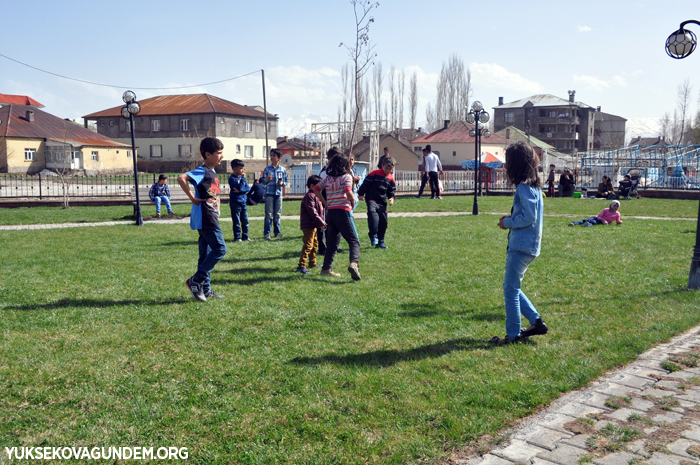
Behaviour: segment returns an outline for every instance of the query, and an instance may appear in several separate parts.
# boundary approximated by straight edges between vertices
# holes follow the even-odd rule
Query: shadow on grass
[[[134,305],[139,306],[156,306],[176,304],[183,304],[189,301],[189,299],[181,299],[161,300],[157,301],[151,300],[106,300],[84,299],[62,299],[55,302],[40,304],[10,305],[3,308],[4,311],[11,310],[26,311],[55,309],[76,307],[78,308],[97,307],[101,308],[108,307],[114,307]]]
[[[403,361],[414,361],[440,357],[456,351],[481,350],[492,348],[487,341],[465,338],[461,338],[405,350],[381,350],[358,354],[337,355],[333,354],[317,357],[298,357],[289,361],[293,364],[314,366],[325,363],[331,363],[339,365],[348,366],[387,367]]]
[[[410,318],[425,318],[434,316],[445,315],[455,316],[460,315],[465,315],[470,319],[476,321],[484,321],[488,322],[505,320],[505,312],[499,312],[476,313],[473,311],[464,310],[456,311],[441,307],[435,303],[405,303],[400,305],[405,311],[398,313],[398,316]],[[494,310],[498,310],[496,307]]]
[[[283,260],[287,260],[293,258],[299,259],[300,251],[293,252],[289,251],[276,256],[267,256],[251,258],[252,257],[234,257],[228,258],[228,252],[222,261],[223,262],[233,263],[242,262],[260,261]],[[232,248],[229,245],[228,249],[230,252]]]

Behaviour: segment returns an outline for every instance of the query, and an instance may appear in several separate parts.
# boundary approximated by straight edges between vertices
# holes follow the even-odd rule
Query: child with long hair
[[[500,228],[509,230],[506,262],[503,286],[506,314],[506,337],[502,339],[495,335],[489,342],[498,345],[506,345],[521,342],[523,338],[547,333],[548,329],[536,309],[521,290],[522,279],[529,265],[540,253],[543,221],[543,198],[537,168],[539,162],[532,148],[523,142],[515,142],[506,149],[506,177],[516,187],[511,215],[501,217],[498,224]],[[526,330],[521,331],[521,314],[532,324]]]
[[[584,227],[587,227],[599,224],[612,224],[614,221],[618,224],[622,224],[621,215],[619,212],[620,202],[617,200],[612,200],[608,208],[604,209],[600,214],[579,221],[571,222],[568,226],[580,225]]]
[[[329,162],[326,171],[326,177],[314,187],[315,192],[326,208],[326,237],[327,243],[321,275],[326,276],[340,277],[340,274],[333,272],[332,267],[333,261],[339,245],[341,236],[346,240],[349,246],[350,265],[348,269],[353,280],[360,280],[359,264],[360,250],[359,240],[355,229],[352,211],[355,204],[355,198],[353,194],[353,179],[350,169],[348,158],[342,154],[336,154]],[[324,188],[326,192],[326,200],[320,194]]]

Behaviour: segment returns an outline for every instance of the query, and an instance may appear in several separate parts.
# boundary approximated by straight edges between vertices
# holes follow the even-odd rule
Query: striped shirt
[[[343,176],[337,177],[328,176],[315,186],[315,188],[319,194],[324,188],[326,189],[327,209],[340,209],[348,211],[353,211],[350,202],[345,195],[346,191],[352,193],[353,179],[350,174],[344,174]]]

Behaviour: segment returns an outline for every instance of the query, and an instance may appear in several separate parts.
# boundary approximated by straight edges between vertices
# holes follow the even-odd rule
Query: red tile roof
[[[475,137],[469,135],[470,130],[474,129],[475,125],[463,121],[450,124],[448,128],[442,128],[432,133],[414,140],[412,143],[416,145],[421,144],[444,143],[475,143]],[[510,141],[499,135],[492,133],[489,138],[482,138],[482,144],[509,145]]]
[[[174,115],[191,114],[214,113],[262,118],[266,115],[252,107],[241,105],[207,94],[191,94],[189,95],[171,95],[154,97],[136,101],[142,106],[138,116]],[[91,119],[102,117],[120,117],[123,104],[112,108],[87,115],[82,118]],[[268,113],[268,119],[277,119],[274,115]]]
[[[42,108],[45,106],[37,101],[27,96],[19,95],[0,94],[0,105],[9,105],[11,104],[32,106],[38,108]]]
[[[129,145],[114,140],[78,125],[50,114],[31,106],[21,105],[7,105],[0,108],[0,137],[39,139],[50,139],[59,142],[66,142],[75,145],[103,146],[108,147],[128,147]],[[34,121],[30,122],[27,118],[27,111],[34,111]]]

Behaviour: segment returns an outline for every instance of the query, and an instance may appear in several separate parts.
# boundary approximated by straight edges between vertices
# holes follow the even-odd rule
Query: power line
[[[256,70],[252,72],[234,77],[217,81],[201,84],[187,86],[169,87],[145,87],[123,86],[113,85],[94,82],[62,75],[33,66],[2,54],[0,56],[14,62],[29,68],[51,75],[65,79],[89,84],[99,86],[121,89],[150,90],[172,90],[193,88],[217,84],[234,80],[254,74],[262,70]]]

